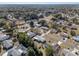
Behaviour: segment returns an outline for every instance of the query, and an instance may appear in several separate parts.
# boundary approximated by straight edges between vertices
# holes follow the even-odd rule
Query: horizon
[[[79,4],[79,2],[0,2],[0,4]]]

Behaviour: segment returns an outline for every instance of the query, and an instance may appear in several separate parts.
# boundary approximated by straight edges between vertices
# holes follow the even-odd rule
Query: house
[[[15,24],[17,27],[18,28],[23,28],[23,27],[25,23],[25,21],[21,20],[17,20],[15,23]]]
[[[64,25],[64,21],[62,20],[60,20],[55,23],[59,25]]]
[[[26,48],[22,45],[18,46],[17,48],[13,47],[13,48],[9,50],[7,56],[24,56],[28,54]]]
[[[0,41],[2,41],[6,40],[10,38],[10,36],[5,34],[0,34]]]
[[[58,41],[58,43],[56,44],[60,45],[64,42]]]
[[[4,41],[3,42],[3,48],[7,50],[13,47],[13,45],[12,40],[6,40]]]
[[[13,48],[9,51],[8,50],[8,54],[6,55],[11,56],[21,56],[21,52],[22,53],[20,50]]]
[[[7,19],[11,20],[12,18],[13,20],[13,16],[10,14],[8,14],[7,17]]]
[[[0,31],[4,32],[7,30],[4,29]]]
[[[41,24],[35,23],[34,22],[34,26],[37,27],[41,27]]]
[[[36,15],[40,18],[44,18],[44,17],[43,13],[40,13]]]
[[[71,38],[75,40],[75,41],[79,41],[79,36],[74,36]]]
[[[0,31],[4,29],[2,28],[0,28]]]
[[[27,35],[32,38],[33,37],[37,34],[33,32],[27,32]]]
[[[28,55],[27,51],[28,49],[24,46],[21,44],[16,48],[19,49],[22,51],[22,55]]]
[[[44,43],[45,42],[45,38],[44,38],[41,36],[38,35],[34,37],[34,40],[40,42]]]
[[[50,28],[46,27],[45,27],[41,26],[43,27],[39,27],[44,30],[48,30]]]

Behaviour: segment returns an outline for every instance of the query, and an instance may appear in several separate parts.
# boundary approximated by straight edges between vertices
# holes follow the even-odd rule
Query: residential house
[[[14,48],[13,47],[10,51],[9,50],[7,55],[10,56],[21,56],[22,51],[21,53],[21,51]]]
[[[19,45],[17,48],[13,47],[13,48],[9,50],[7,55],[10,56],[24,56],[28,54],[27,51],[27,47],[26,49],[23,45]]]
[[[26,47],[21,44],[16,48],[19,49],[22,51],[22,55],[28,55],[27,49],[28,50]]]
[[[6,40],[10,38],[10,36],[5,34],[0,34],[0,41],[2,41]]]
[[[13,47],[13,45],[12,40],[6,40],[4,41],[3,42],[3,48],[7,50]]]
[[[13,20],[13,16],[10,14],[8,14],[7,17],[7,19],[11,20],[12,18]]]
[[[46,27],[45,27],[41,26],[43,27],[39,27],[44,30],[48,30],[50,28]]]
[[[23,26],[25,23],[25,21],[21,20],[17,20],[15,23],[18,29],[19,28],[23,28]]]
[[[40,42],[44,43],[46,41],[44,37],[38,35],[34,37],[34,40]]]
[[[79,36],[74,36],[71,38],[75,40],[75,41],[79,41]]]
[[[35,23],[34,22],[34,26],[37,27],[41,27],[41,24]]]
[[[33,32],[27,32],[27,35],[32,38],[33,37],[37,34]]]
[[[40,18],[44,18],[44,17],[43,13],[40,13],[36,15]]]

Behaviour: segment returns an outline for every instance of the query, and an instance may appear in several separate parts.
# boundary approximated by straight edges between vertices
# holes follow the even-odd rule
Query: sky
[[[79,4],[79,2],[0,2],[0,4]]]

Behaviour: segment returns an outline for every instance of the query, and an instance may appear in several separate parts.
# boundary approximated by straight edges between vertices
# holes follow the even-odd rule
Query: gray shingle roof
[[[21,49],[23,54],[24,52],[27,56],[28,52],[27,54],[27,48],[25,47],[21,44],[18,46],[18,49]]]
[[[8,56],[21,56],[21,52],[19,51],[18,50],[18,49],[13,48],[8,52]]]
[[[7,49],[11,48],[13,46],[12,41],[13,40],[7,40],[3,41],[3,47]]]
[[[25,47],[21,44],[16,48],[14,46],[13,48],[9,50],[8,55],[9,56],[21,56],[23,54],[27,55],[28,53],[27,52],[27,48]]]
[[[18,46],[18,49],[20,49],[24,51],[26,51],[28,49],[21,44]]]
[[[1,34],[0,35],[0,41],[3,41],[9,39],[9,35]]]

